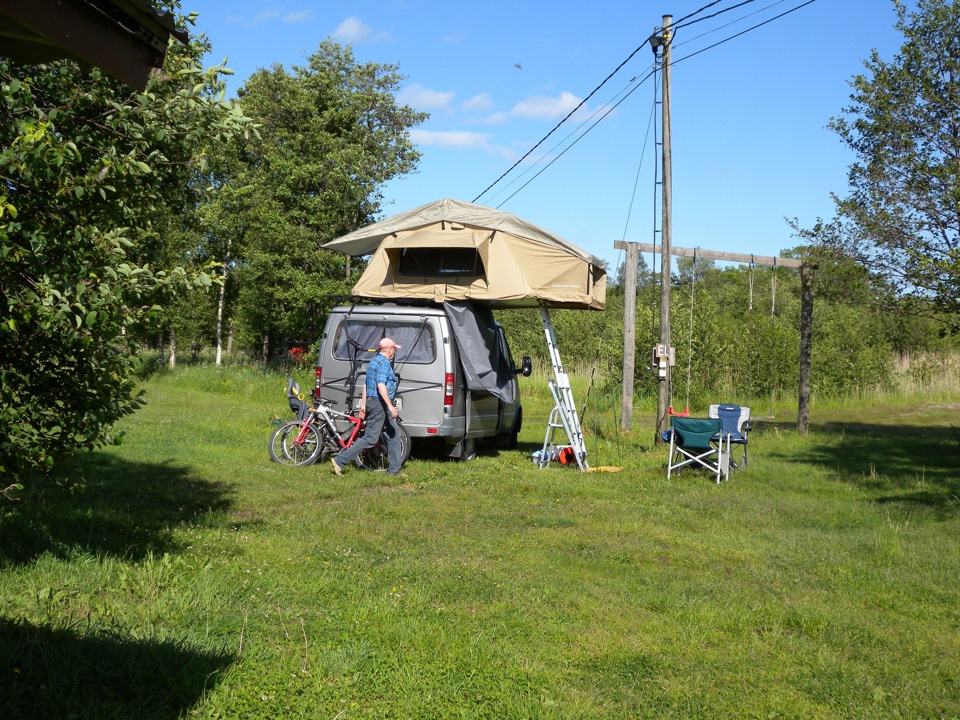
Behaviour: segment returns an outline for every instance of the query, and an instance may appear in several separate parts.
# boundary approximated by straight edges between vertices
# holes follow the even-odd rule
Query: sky
[[[649,38],[670,14],[677,28],[672,51],[672,241],[674,246],[768,256],[799,245],[786,219],[797,219],[802,228],[835,215],[831,193],[845,195],[848,166],[856,159],[826,125],[850,104],[850,82],[874,51],[890,62],[902,46],[892,0],[662,0],[602,0],[564,4],[539,0],[489,0],[481,4],[430,0],[354,0],[344,3],[303,0],[182,0],[183,12],[199,12],[195,30],[207,34],[213,49],[205,64],[225,63],[235,74],[227,80],[230,97],[257,68],[300,65],[328,38],[352,47],[357,62],[394,63],[405,76],[398,100],[431,116],[410,136],[423,155],[417,172],[386,184],[382,219],[444,197],[496,207],[545,228],[608,262],[612,273],[624,259],[615,241],[660,242],[660,105]],[[557,125],[586,99],[569,121]]]

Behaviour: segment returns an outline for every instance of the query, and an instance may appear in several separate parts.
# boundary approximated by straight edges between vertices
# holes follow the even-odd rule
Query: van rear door
[[[344,377],[333,378],[324,370],[324,387],[339,385],[355,398],[361,397],[366,367],[376,353],[379,340],[384,337],[391,337],[401,346],[394,359],[394,369],[400,378],[397,395],[401,409],[401,417],[413,436],[417,436],[414,425],[439,425],[443,418],[443,381],[445,372],[438,317],[428,315],[405,315],[391,313],[387,315],[381,313],[353,313],[343,316],[330,331],[328,342],[334,365],[345,370]]]

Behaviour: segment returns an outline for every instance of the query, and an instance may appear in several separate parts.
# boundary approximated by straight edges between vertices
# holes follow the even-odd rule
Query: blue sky
[[[651,73],[653,54],[645,41],[670,13],[675,23],[705,6],[713,5],[690,19],[699,21],[677,31],[673,52],[673,243],[678,246],[771,256],[797,244],[784,218],[798,218],[803,227],[834,214],[830,193],[844,194],[851,155],[825,125],[849,103],[850,83],[874,48],[889,61],[902,45],[889,0],[819,0],[726,42],[722,41],[800,5],[806,0],[755,0],[732,10],[742,0],[679,0],[658,2],[611,0],[567,5],[540,1],[458,3],[427,0],[354,0],[348,3],[254,0],[183,0],[183,11],[198,11],[197,29],[209,36],[213,46],[208,65],[225,60],[236,75],[229,81],[230,96],[257,67],[301,65],[326,37],[351,46],[359,62],[397,63],[405,76],[399,100],[432,115],[411,134],[423,156],[418,173],[391,182],[385,189],[385,217],[443,197],[479,202],[524,217],[608,261],[612,270],[623,260],[613,243],[620,239],[650,243],[660,222],[654,169],[660,153],[649,130],[655,95]],[[611,74],[636,48],[642,48],[565,124],[493,189],[480,195]],[[621,99],[616,108],[594,125],[597,119]]]

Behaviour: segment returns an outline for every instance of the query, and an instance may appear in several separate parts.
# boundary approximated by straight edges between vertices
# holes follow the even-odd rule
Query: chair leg
[[[719,471],[722,471],[725,475],[724,479],[729,481],[730,465],[732,461],[730,436],[729,433],[726,437],[725,450],[723,439],[721,439],[720,448],[720,456],[718,459],[718,484],[720,481]]]
[[[674,458],[674,435],[675,434],[671,433],[670,441],[670,445],[668,459],[668,463],[667,478],[669,482],[673,466]]]

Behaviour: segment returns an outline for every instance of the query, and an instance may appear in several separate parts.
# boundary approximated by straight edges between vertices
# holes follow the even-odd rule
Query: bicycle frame
[[[351,446],[361,432],[365,427],[365,423],[362,418],[346,413],[334,410],[330,401],[320,400],[316,406],[311,409],[311,420],[318,421],[327,432],[328,438],[335,439],[341,449]],[[336,420],[344,421],[348,423],[347,429],[341,433],[337,427]],[[303,429],[300,434],[305,435],[307,431]],[[303,442],[299,436],[297,442]]]
[[[367,429],[365,419],[350,412],[343,412],[333,409],[334,401],[312,398],[308,401],[292,378],[288,378],[287,392],[288,402],[297,419],[281,424],[271,436],[269,450],[272,460],[282,464],[305,465],[350,447]],[[355,459],[355,464],[364,469],[385,469],[389,461],[385,444],[381,437],[372,446],[363,450]],[[401,454],[404,462],[409,454],[410,440],[405,431],[400,427]]]

